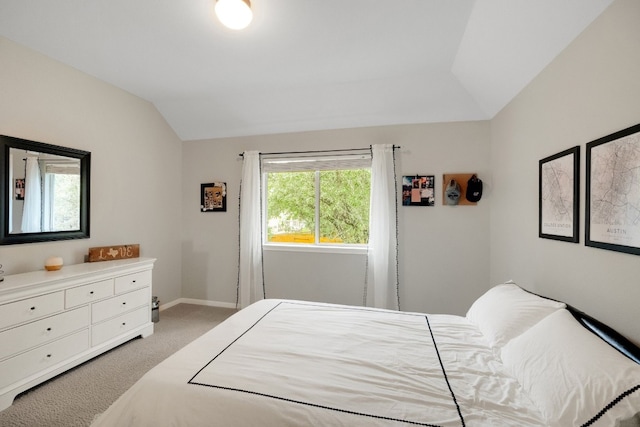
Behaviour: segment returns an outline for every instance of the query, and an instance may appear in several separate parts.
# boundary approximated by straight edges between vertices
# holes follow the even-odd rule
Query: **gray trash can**
[[[157,297],[153,295],[152,299],[151,310],[151,314],[152,322],[159,322],[159,301]]]

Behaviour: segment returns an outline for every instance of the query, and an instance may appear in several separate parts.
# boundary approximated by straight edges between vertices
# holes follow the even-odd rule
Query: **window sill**
[[[367,246],[365,245],[342,246],[325,244],[321,245],[309,244],[281,244],[267,243],[263,245],[263,250],[268,251],[278,251],[301,252],[330,253],[359,255],[360,254],[367,255]]]

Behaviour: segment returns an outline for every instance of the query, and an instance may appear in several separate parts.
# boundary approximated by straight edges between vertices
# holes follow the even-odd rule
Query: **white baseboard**
[[[185,298],[179,298],[175,300],[165,304],[161,304],[158,309],[161,311],[174,306],[181,303],[190,304],[210,306],[215,307],[236,309],[236,304],[234,303],[223,302]]]

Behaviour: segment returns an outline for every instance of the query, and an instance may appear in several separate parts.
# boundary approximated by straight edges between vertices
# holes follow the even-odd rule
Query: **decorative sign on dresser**
[[[88,262],[93,262],[113,260],[136,258],[140,256],[140,244],[127,244],[125,245],[120,245],[89,248]]]
[[[138,336],[146,337],[154,333],[151,318],[152,271],[155,258],[135,258],[84,264],[68,265],[57,271],[37,271],[5,276],[0,285],[0,411],[11,405],[16,395],[104,352]]]

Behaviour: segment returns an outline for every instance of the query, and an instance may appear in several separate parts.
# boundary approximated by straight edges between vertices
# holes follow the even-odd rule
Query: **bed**
[[[510,282],[493,287],[473,303],[466,316],[401,312],[370,308],[288,300],[261,300],[244,309],[153,368],[92,423],[92,427],[155,426],[493,426],[622,426],[640,426],[640,349],[599,322],[565,304],[532,294]],[[617,346],[617,350],[594,333],[592,329]]]

